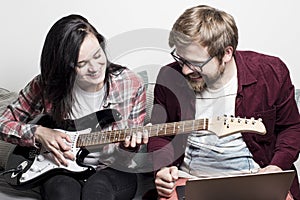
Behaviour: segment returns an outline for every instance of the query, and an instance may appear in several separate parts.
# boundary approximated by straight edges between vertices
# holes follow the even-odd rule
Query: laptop
[[[177,192],[178,200],[285,200],[295,175],[295,170],[286,170],[288,171],[274,172],[268,173],[246,174],[241,175],[216,177],[212,178],[191,179],[187,181],[185,186],[177,186],[176,190]]]

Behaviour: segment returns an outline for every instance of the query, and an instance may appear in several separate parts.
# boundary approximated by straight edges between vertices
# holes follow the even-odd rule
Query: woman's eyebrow
[[[100,52],[101,48],[99,48],[99,50],[98,48],[96,52],[95,50],[95,53],[92,55],[94,55]]]
[[[100,53],[101,48],[102,47],[99,48],[92,54],[93,53],[89,54],[93,56],[90,56],[90,58],[79,61],[77,62],[80,63],[86,62],[91,59],[91,57],[94,57],[99,51]]]

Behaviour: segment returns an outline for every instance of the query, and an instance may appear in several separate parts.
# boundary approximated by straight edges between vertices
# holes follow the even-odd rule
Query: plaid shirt
[[[35,143],[34,136],[35,131],[38,125],[29,122],[42,113],[51,113],[51,104],[47,103],[43,107],[41,85],[40,86],[41,78],[39,74],[23,89],[20,91],[19,96],[11,105],[9,105],[0,118],[0,128],[1,138],[5,141],[23,146],[34,146]],[[126,68],[122,73],[115,75],[111,74],[108,82],[110,91],[106,99],[104,99],[104,105],[110,105],[107,107],[117,109],[122,114],[122,120],[113,124],[108,129],[120,129],[128,127],[133,127],[143,125],[144,118],[146,114],[146,94],[145,89],[139,77]]]

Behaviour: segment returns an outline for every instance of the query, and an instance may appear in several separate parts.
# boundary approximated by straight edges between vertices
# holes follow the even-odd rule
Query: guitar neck
[[[209,119],[207,118],[194,120],[190,120],[170,123],[158,124],[156,125],[131,128],[120,130],[116,130],[100,132],[96,132],[84,134],[80,134],[78,138],[76,143],[76,147],[85,147],[103,144],[119,142],[125,141],[126,137],[138,132],[147,133],[149,137],[179,135],[177,134],[188,133],[194,131],[207,130],[215,134],[219,137],[223,137],[232,134],[241,132],[256,133],[263,135],[266,134],[266,129],[261,119],[256,120],[252,117],[251,119],[230,117],[225,116],[223,117],[218,117]]]
[[[76,146],[79,147],[86,147],[90,146],[97,145],[112,143],[125,141],[126,137],[138,132],[147,132],[149,137],[162,136],[167,136],[176,135],[189,132],[203,130],[208,130],[208,119],[198,119],[196,120],[190,120],[177,122],[160,124],[149,126],[145,126],[133,128],[129,128],[120,130],[115,130],[100,132],[95,132],[84,134],[79,135]]]

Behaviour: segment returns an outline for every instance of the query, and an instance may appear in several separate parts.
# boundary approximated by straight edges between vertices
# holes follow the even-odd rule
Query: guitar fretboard
[[[124,129],[120,130],[115,130],[100,132],[95,132],[79,135],[77,142],[76,147],[84,147],[103,144],[119,142],[125,141],[126,137],[138,132],[147,133],[149,137],[160,136],[168,136],[180,134],[195,131],[203,130],[207,130],[208,126],[208,119],[199,119],[197,120],[190,120],[170,123],[158,124],[150,126],[145,126],[133,128]]]

